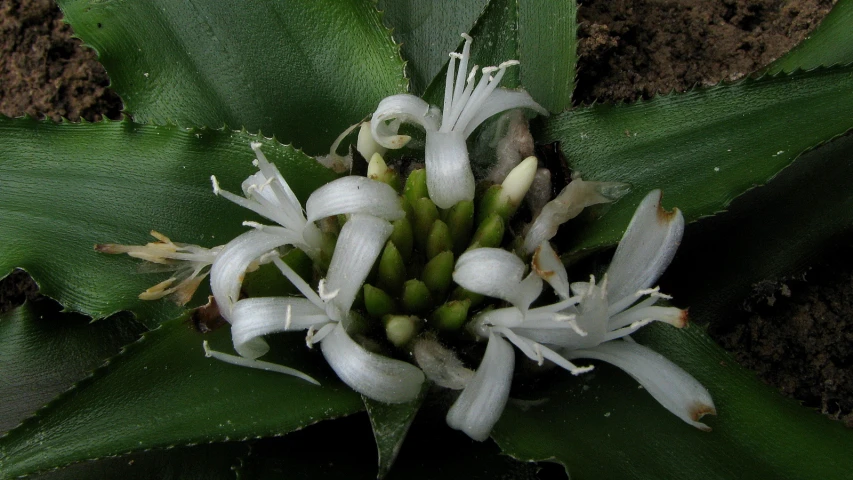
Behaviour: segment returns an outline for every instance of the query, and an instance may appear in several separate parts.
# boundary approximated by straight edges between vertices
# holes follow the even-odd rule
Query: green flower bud
[[[383,323],[385,324],[386,336],[391,343],[398,347],[403,347],[412,340],[417,333],[422,322],[417,317],[400,315],[388,315],[383,318]]]
[[[453,251],[458,255],[462,253],[469,244],[473,230],[474,214],[474,205],[472,201],[461,201],[443,213],[444,221],[447,224],[453,244]]]
[[[425,265],[422,275],[422,280],[433,295],[434,298],[439,299],[444,297],[451,283],[454,264],[454,254],[448,250],[437,255]]]
[[[481,305],[485,299],[485,296],[468,290],[460,286],[456,287],[450,296],[451,300],[466,300],[470,302],[471,307],[477,307]]]
[[[375,318],[381,318],[393,312],[395,310],[394,299],[384,291],[368,284],[364,284],[363,288],[365,308],[370,315]]]
[[[471,302],[468,300],[456,300],[447,303],[438,308],[431,316],[431,322],[437,329],[445,331],[456,331],[463,327],[467,320],[468,312]]]
[[[503,219],[497,214],[492,214],[483,222],[479,226],[473,237],[472,242],[469,249],[485,247],[499,247],[502,242],[505,228]]]
[[[419,169],[411,172],[408,176],[404,190],[404,195],[410,205],[414,206],[417,200],[421,198],[428,198],[428,193],[426,181],[426,173],[425,169]]]
[[[390,237],[390,241],[393,242],[405,262],[408,263],[411,257],[414,239],[412,225],[408,218],[404,217],[402,219],[392,222],[393,230]]]
[[[399,294],[406,275],[406,271],[405,264],[398,250],[394,244],[389,241],[386,245],[380,258],[378,270],[378,286],[385,291],[390,293],[395,296]]]
[[[416,279],[412,279],[405,282],[400,299],[404,311],[411,314],[421,314],[427,310],[431,304],[430,292],[425,283]]]
[[[477,223],[482,224],[485,219],[494,214],[499,215],[503,220],[507,220],[510,216],[511,209],[509,204],[503,200],[501,193],[502,187],[499,185],[491,185],[486,191],[481,198],[477,214]]]
[[[426,242],[426,251],[427,259],[431,259],[441,252],[452,250],[453,245],[448,226],[442,220],[436,220],[433,224],[429,232]]]
[[[425,252],[427,238],[434,222],[439,218],[438,210],[433,202],[427,198],[419,198],[412,204],[414,216],[414,220],[412,223],[414,236],[416,245],[420,251]]]

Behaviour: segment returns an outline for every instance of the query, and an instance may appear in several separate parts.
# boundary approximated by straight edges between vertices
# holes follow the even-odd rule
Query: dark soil
[[[0,0],[0,114],[12,117],[28,114],[37,118],[48,117],[58,122],[62,117],[75,121],[82,119],[95,122],[105,116],[112,119],[119,118],[122,105],[118,96],[107,88],[109,80],[104,69],[97,61],[93,50],[81,47],[81,41],[71,38],[72,32],[69,26],[63,23],[61,13],[53,0]]]
[[[580,28],[577,103],[628,101],[740,78],[779,57],[805,37],[833,5],[833,0],[594,0],[582,5],[579,12]],[[849,424],[853,423],[853,352],[853,260],[811,270],[805,281],[767,282],[768,288],[759,289],[740,321],[715,333],[719,341],[744,365],[781,391]],[[62,23],[60,11],[49,0],[0,0],[0,114],[16,117],[25,113],[41,117],[95,120],[120,116],[121,102],[107,87],[109,79],[91,51],[72,38],[70,28]],[[0,313],[36,294],[34,284],[20,271],[0,282]]]

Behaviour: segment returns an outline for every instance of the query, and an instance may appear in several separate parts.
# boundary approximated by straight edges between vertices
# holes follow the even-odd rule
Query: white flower
[[[529,108],[547,116],[547,111],[539,105],[525,92],[497,88],[507,68],[519,64],[513,60],[503,62],[498,67],[483,67],[480,82],[475,82],[478,66],[474,66],[466,76],[472,39],[464,33],[465,42],[462,54],[451,53],[446,80],[443,111],[429,105],[418,97],[406,94],[395,95],[382,100],[373,115],[371,125],[374,138],[383,147],[394,149],[403,147],[411,137],[396,134],[402,122],[419,124],[426,132],[425,161],[427,173],[427,185],[430,198],[439,208],[449,208],[462,200],[473,200],[475,192],[475,180],[470,166],[465,139],[485,120],[498,113],[515,108]],[[456,60],[460,62],[457,70]]]
[[[550,305],[528,309],[527,295],[514,294],[515,298],[504,292],[520,292],[520,274],[511,275],[506,272],[518,271],[520,260],[489,252],[469,251],[461,257],[453,278],[462,286],[472,291],[504,299],[513,303],[513,307],[489,311],[479,316],[471,325],[476,334],[489,340],[487,351],[474,378],[450,410],[447,419],[449,426],[465,431],[474,439],[485,439],[500,415],[509,393],[507,378],[511,378],[514,356],[503,336],[528,356],[541,364],[547,359],[577,375],[592,367],[578,367],[569,360],[580,358],[593,358],[611,363],[631,374],[665,407],[684,421],[704,430],[710,429],[697,420],[703,415],[715,413],[713,402],[706,389],[678,366],[647,348],[633,342],[626,336],[652,321],[663,321],[680,328],[686,324],[686,311],[671,307],[654,306],[657,300],[668,297],[651,288],[671,261],[683,233],[684,221],[680,211],[666,212],[660,206],[660,191],[653,191],[640,204],[619,245],[603,282],[597,285],[594,280],[571,284],[572,298],[565,268],[547,241],[542,243],[534,256],[533,271],[550,283],[563,301]],[[490,262],[472,262],[475,255],[492,257]],[[627,341],[610,342],[621,337]]]
[[[158,265],[162,268],[145,268],[149,271],[173,271],[174,275],[148,289],[138,296],[143,300],[155,300],[171,295],[178,305],[184,305],[189,301],[200,284],[207,276],[209,272],[208,268],[213,262],[222,247],[218,246],[210,249],[191,244],[175,243],[161,233],[153,230],[149,233],[159,241],[140,246],[134,245],[102,244],[95,245],[95,250],[102,253],[117,254],[125,253],[132,257],[141,259]]]
[[[254,360],[267,352],[268,346],[260,337],[271,333],[298,330],[308,330],[306,341],[309,346],[320,343],[324,357],[339,377],[354,390],[372,399],[388,403],[399,403],[411,400],[419,394],[424,377],[418,368],[410,364],[367,351],[347,334],[351,305],[392,230],[391,225],[386,221],[366,214],[354,214],[343,227],[325,281],[321,281],[318,294],[277,256],[272,260],[287,278],[300,290],[304,297],[273,297],[249,298],[237,301],[229,313],[235,350],[243,357],[242,364],[248,366],[245,359]],[[264,232],[248,232],[257,235]],[[264,249],[259,247],[254,252]]]

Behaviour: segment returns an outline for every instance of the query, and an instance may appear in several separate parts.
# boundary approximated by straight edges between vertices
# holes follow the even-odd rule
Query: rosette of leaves
[[[0,424],[0,477],[79,478],[264,478],[371,477],[381,475],[431,479],[439,475],[534,477],[537,461],[559,462],[573,478],[843,478],[853,470],[853,433],[773,391],[740,367],[708,337],[701,325],[723,318],[756,280],[792,273],[820,254],[853,225],[853,140],[845,135],[853,126],[853,1],[841,0],[811,37],[764,71],[737,82],[660,96],[632,104],[571,106],[576,56],[576,3],[562,0],[470,0],[440,4],[405,1],[319,0],[310,2],[220,0],[125,2],[58,1],[78,37],[96,50],[125,106],[126,120],[73,124],[0,117],[0,275],[23,267],[51,299],[25,305],[0,317]],[[241,159],[250,141],[258,141],[287,178],[300,178],[293,188],[301,199],[335,176],[315,162],[343,129],[367,116],[384,96],[409,91],[435,101],[449,52],[459,47],[464,30],[478,38],[471,56],[482,66],[513,58],[522,62],[503,84],[523,87],[553,115],[533,123],[537,143],[559,142],[569,168],[583,172],[585,179],[627,182],[634,189],[602,215],[590,215],[558,240],[570,263],[616,244],[642,194],[661,187],[668,206],[679,206],[689,222],[683,248],[665,282],[676,286],[679,300],[690,306],[695,325],[680,331],[649,327],[637,339],[679,364],[712,392],[718,411],[711,434],[686,427],[620,371],[601,365],[595,375],[580,379],[556,373],[516,393],[488,443],[476,443],[436,421],[446,403],[439,397],[392,407],[363,401],[303,348],[276,348],[276,360],[320,378],[324,387],[310,390],[294,378],[215,363],[202,355],[202,338],[220,347],[228,343],[228,328],[212,328],[205,311],[137,299],[151,277],[133,273],[133,260],[94,253],[95,242],[140,243],[152,227],[188,242],[212,246],[235,235],[245,213],[209,194],[209,174],[234,184],[250,173]],[[249,294],[287,287],[259,281],[245,285]],[[302,344],[301,336],[280,335],[276,342]],[[372,425],[377,448],[368,441]]]

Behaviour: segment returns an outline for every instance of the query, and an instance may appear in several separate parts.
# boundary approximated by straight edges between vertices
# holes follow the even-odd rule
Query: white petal
[[[541,292],[542,284],[541,280],[534,272],[522,281],[522,277],[525,271],[525,266],[521,259],[507,251],[495,248],[478,248],[464,253],[457,261],[453,275],[453,280],[462,287],[473,292],[509,301],[516,307],[525,312],[529,306]]]
[[[369,215],[355,214],[346,223],[342,229],[332,257],[326,280],[325,289],[329,292],[337,292],[336,296],[330,301],[327,311],[334,320],[340,321],[345,320],[357,293],[362,287],[363,283],[380,253],[393,228],[387,221]]]
[[[302,372],[292,368],[268,362],[249,359],[216,351],[210,349],[207,341],[205,339],[203,346],[206,356],[237,366],[253,368],[268,371],[286,374],[302,379],[316,385],[321,385],[318,381],[306,374]]]
[[[494,425],[499,419],[508,400],[515,360],[515,355],[512,347],[507,341],[495,334],[491,334],[486,351],[475,375],[448,412],[446,420],[450,427],[464,432],[474,440],[483,441],[487,439]]]
[[[564,299],[569,298],[570,294],[570,288],[566,269],[560,258],[553,249],[549,242],[545,241],[535,250],[532,262],[533,269],[540,277],[551,285],[559,296]]]
[[[459,132],[427,132],[425,150],[425,165],[427,177],[427,185],[430,198],[439,208],[449,208],[461,201],[473,200],[475,193],[475,179],[470,166],[467,148],[463,135]]]
[[[418,397],[425,375],[415,366],[405,362],[388,358],[366,350],[351,339],[340,323],[336,328],[324,338],[321,344],[322,351],[327,361],[342,381],[358,392],[372,399],[387,403],[403,403]]]
[[[266,253],[282,245],[291,244],[293,239],[286,235],[257,230],[252,230],[237,237],[227,244],[218,255],[212,265],[210,275],[211,289],[223,318],[230,321],[230,311],[239,298],[241,287],[245,273],[250,264]],[[285,229],[278,229],[273,232],[283,232]]]
[[[560,225],[577,216],[586,207],[602,203],[612,202],[620,198],[629,190],[626,184],[611,182],[588,182],[575,177],[557,196],[543,207],[528,229],[524,241],[524,251],[531,254],[542,242],[547,241],[555,236]]]
[[[493,91],[482,105],[468,122],[464,131],[464,137],[466,138],[482,123],[490,117],[504,111],[516,108],[526,108],[531,109],[542,115],[548,115],[548,111],[533,100],[531,96],[526,92],[522,91],[513,91],[502,88],[498,88]]]
[[[255,358],[262,356],[267,350],[261,351],[253,341],[259,340],[261,336],[272,333],[297,330],[304,330],[312,327],[318,327],[330,321],[324,310],[319,308],[307,299],[295,297],[260,297],[240,300],[234,306],[231,313],[231,333],[235,350],[244,357]]]
[[[371,124],[372,134],[377,143],[386,148],[393,149],[401,148],[409,141],[410,137],[403,135],[396,135],[400,122],[415,123],[421,126],[428,132],[437,130],[440,114],[435,108],[431,108],[426,102],[415,96],[407,94],[399,94],[382,99],[372,117]],[[388,120],[394,120],[388,125]]]
[[[629,342],[615,341],[606,343],[592,349],[569,352],[566,356],[570,358],[591,358],[611,363],[635,378],[656,400],[668,410],[686,422],[702,430],[711,431],[710,427],[698,421],[705,414],[716,414],[714,403],[708,391],[688,373],[661,355],[644,346]]]
[[[387,184],[359,176],[348,176],[336,180],[325,185],[314,191],[306,203],[307,220],[311,222],[334,215],[362,213],[393,221],[401,218],[405,215],[400,203],[400,199],[396,192]]]
[[[465,367],[452,350],[445,347],[436,340],[421,338],[414,345],[413,350],[415,361],[429,379],[437,385],[441,387],[456,390],[461,390],[470,382],[475,372]]]
[[[638,304],[610,318],[609,323],[609,330],[614,330],[628,326],[634,323],[648,320],[664,322],[679,328],[686,326],[687,322],[687,310],[679,309],[675,307],[649,306]]]
[[[684,220],[681,212],[677,209],[670,213],[662,209],[660,202],[662,194],[660,190],[654,190],[647,195],[638,207],[618,246],[608,270],[608,296],[611,300],[610,314],[612,315],[626,308],[637,300],[635,293],[654,284],[672,260],[683,234]]]

